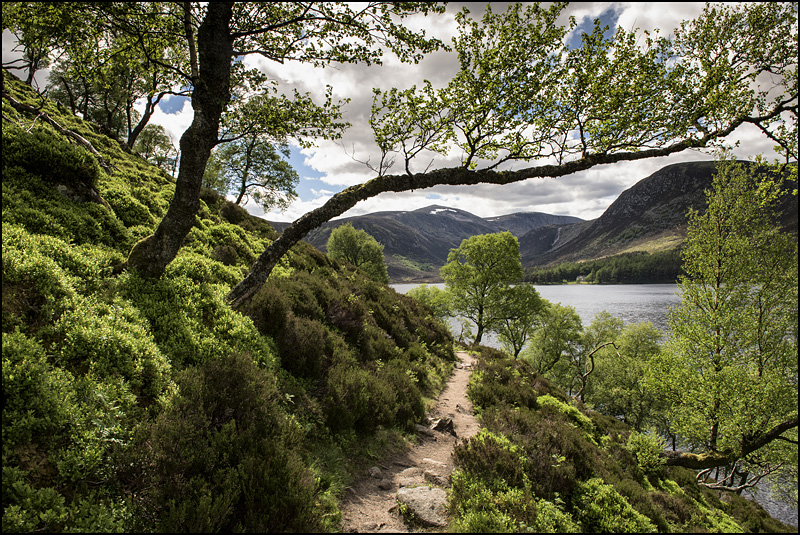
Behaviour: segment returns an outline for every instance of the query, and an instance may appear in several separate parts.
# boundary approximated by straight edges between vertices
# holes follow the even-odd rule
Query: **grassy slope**
[[[3,100],[3,446],[3,531],[165,530],[334,531],[338,528],[338,499],[355,461],[374,454],[423,417],[425,404],[441,387],[454,359],[451,336],[411,300],[332,261],[305,243],[294,247],[244,313],[232,311],[223,297],[276,235],[271,226],[206,190],[202,207],[180,253],[156,282],[117,269],[135,241],[151,233],[167,208],[175,186],[154,166],[123,151],[118,144],[52,102],[42,101],[13,76],[5,73],[5,89],[17,100],[36,106],[92,143],[115,168],[106,174],[90,154],[33,117],[20,115]]]

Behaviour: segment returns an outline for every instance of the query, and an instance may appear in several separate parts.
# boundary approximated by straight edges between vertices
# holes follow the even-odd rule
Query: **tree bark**
[[[744,440],[737,450],[728,449],[721,451],[698,454],[686,452],[670,451],[665,451],[660,454],[668,466],[680,466],[692,469],[705,469],[729,465],[743,458],[774,440],[778,439],[783,432],[798,426],[798,417],[795,416],[777,425],[767,432],[748,440]]]
[[[220,118],[230,98],[230,77],[233,43],[229,25],[232,14],[232,3],[210,2],[208,6],[206,15],[198,30],[198,66],[192,94],[193,122],[181,137],[180,144],[181,151],[179,172],[173,199],[166,214],[154,234],[135,244],[129,255],[127,266],[146,276],[155,278],[160,277],[166,267],[176,256],[186,236],[192,227],[200,205],[199,194],[206,164],[212,149],[217,143]],[[186,35],[192,41],[192,35]]]

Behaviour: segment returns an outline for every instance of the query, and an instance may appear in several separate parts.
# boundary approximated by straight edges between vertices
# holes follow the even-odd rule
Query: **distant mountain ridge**
[[[537,212],[520,212],[497,217],[483,218],[463,210],[437,205],[433,205],[411,211],[385,211],[335,220],[327,222],[307,235],[305,240],[325,252],[328,238],[332,229],[349,222],[356,228],[367,232],[384,245],[384,252],[391,281],[438,279],[438,270],[445,263],[450,249],[458,247],[464,239],[475,235],[500,232],[508,230],[518,238],[539,227],[549,225],[562,225],[583,221],[578,217],[553,215]],[[271,223],[280,233],[289,223]]]
[[[707,205],[704,191],[712,187],[716,164],[713,160],[672,164],[664,167],[622,192],[598,219],[562,226],[547,226],[534,229],[519,239],[523,266],[536,266],[553,265],[568,261],[588,260],[636,251],[656,252],[679,248],[686,236],[688,209],[704,212]],[[781,225],[788,230],[797,230],[797,196],[787,195],[779,207]],[[739,161],[745,166],[753,162]]]
[[[307,241],[324,252],[331,229],[348,222],[370,234],[383,245],[390,279],[395,282],[439,281],[439,268],[445,263],[450,249],[458,247],[462,240],[471,236],[508,230],[519,239],[522,263],[524,267],[554,265],[563,262],[595,259],[635,251],[657,252],[679,248],[686,236],[687,214],[690,208],[703,212],[706,207],[705,190],[711,187],[715,166],[713,161],[682,162],[665,166],[621,193],[599,218],[586,221],[576,217],[551,215],[538,212],[520,212],[497,217],[483,218],[459,209],[435,205],[411,211],[385,211],[327,222],[306,237]],[[783,228],[797,231],[797,196],[787,195],[781,207]],[[271,223],[280,233],[289,223]]]

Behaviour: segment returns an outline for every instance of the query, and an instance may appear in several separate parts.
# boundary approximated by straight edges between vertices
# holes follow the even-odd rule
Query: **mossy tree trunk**
[[[230,98],[230,76],[233,53],[233,40],[229,25],[232,14],[232,3],[210,2],[207,13],[198,30],[196,61],[192,60],[192,74],[193,88],[191,100],[194,111],[193,121],[180,139],[181,157],[174,197],[165,216],[154,233],[136,244],[131,250],[127,263],[129,267],[146,276],[159,277],[177,254],[184,240],[194,223],[200,204],[199,194],[206,164],[213,147],[217,144],[220,118]],[[185,25],[192,52],[194,40],[189,22]]]

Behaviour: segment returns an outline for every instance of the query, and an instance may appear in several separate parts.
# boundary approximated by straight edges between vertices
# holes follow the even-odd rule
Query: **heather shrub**
[[[639,468],[645,475],[652,476],[658,476],[663,475],[665,462],[660,454],[666,449],[666,441],[660,437],[655,432],[647,433],[640,433],[636,431],[631,431],[627,444],[627,448],[634,454]]]
[[[637,533],[656,532],[656,528],[649,519],[632,508],[628,502],[611,486],[603,483],[602,479],[592,478],[578,485],[576,493],[573,499],[573,506],[575,510],[575,517],[582,526],[585,532],[610,532]]]
[[[465,442],[457,445],[454,451],[454,464],[468,474],[483,481],[489,488],[496,489],[506,486],[511,487],[524,487],[529,484],[526,474],[527,460],[524,450],[513,443],[505,436],[493,433],[485,429],[481,429],[479,433]]]
[[[395,414],[395,394],[386,382],[376,380],[375,375],[351,362],[341,362],[331,367],[328,372],[325,403],[328,425],[332,431],[343,431],[351,428],[361,432],[374,430],[378,425],[392,424]]]
[[[317,378],[327,366],[326,343],[329,335],[326,327],[317,321],[303,317],[299,317],[289,314],[284,330],[278,334],[276,338],[282,367],[298,377]]]
[[[172,532],[230,531],[318,531],[324,528],[322,517],[315,508],[315,483],[311,473],[304,465],[301,453],[302,433],[292,419],[288,419],[280,403],[282,397],[271,374],[257,366],[249,356],[233,354],[183,371],[177,377],[180,393],[154,422],[143,427],[133,456],[134,467],[127,477],[140,479],[137,522],[142,529]]]
[[[400,359],[392,359],[385,365],[379,367],[376,373],[376,380],[386,383],[394,398],[394,405],[392,419],[384,423],[408,430],[412,428],[415,423],[423,419],[424,415],[424,406],[421,393],[415,382],[414,374],[410,372],[406,362]]]
[[[531,408],[537,408],[536,392],[530,385],[535,376],[529,365],[523,361],[516,361],[505,358],[491,361],[482,360],[471,376],[467,391],[468,396],[478,411],[499,404]]]
[[[665,532],[670,531],[668,521],[670,522],[683,524],[686,519],[682,520],[676,517],[666,517],[661,512],[670,510],[666,503],[673,499],[669,494],[657,493],[649,493],[637,482],[632,479],[626,478],[613,485],[615,489],[620,495],[624,497],[629,504],[640,513],[648,517],[660,532]]]

